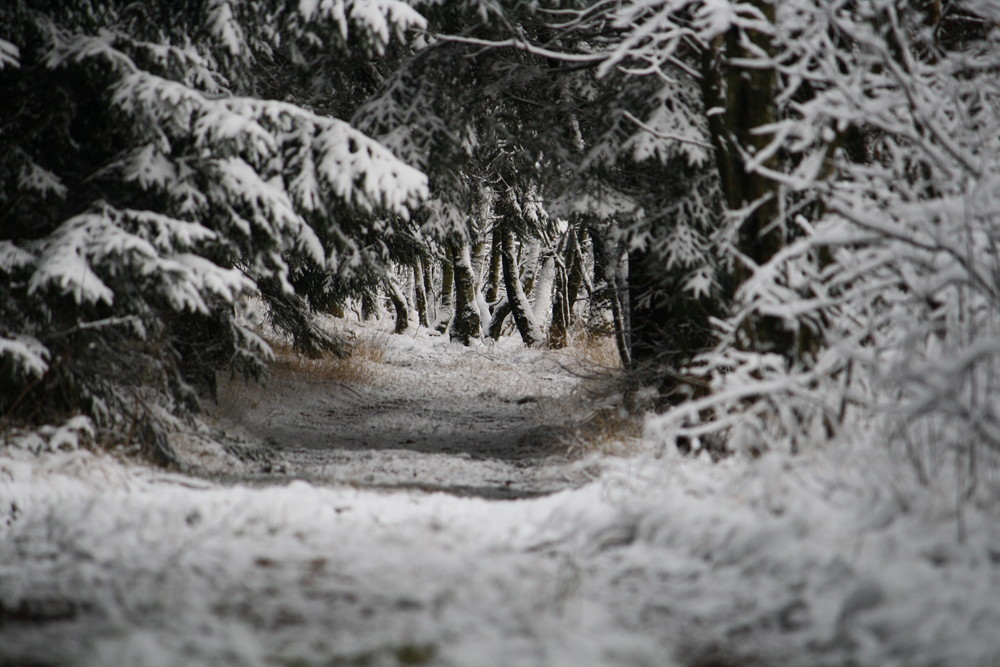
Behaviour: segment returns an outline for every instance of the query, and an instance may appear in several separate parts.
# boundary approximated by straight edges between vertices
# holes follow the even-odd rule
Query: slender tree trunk
[[[502,335],[505,322],[510,315],[512,310],[511,305],[506,297],[502,297],[493,310],[491,324],[490,322],[489,333],[491,339],[498,341]]]
[[[440,303],[438,318],[435,328],[439,333],[446,333],[453,318],[453,314],[454,268],[452,262],[450,250],[446,249],[445,256],[441,262],[442,273]]]
[[[568,332],[570,324],[569,319],[570,311],[568,295],[568,272],[562,259],[556,266],[555,291],[553,298],[553,306],[548,339],[548,346],[553,349],[565,348],[568,343]]]
[[[574,229],[571,225],[567,230],[556,267],[555,293],[553,297],[552,317],[549,332],[549,347],[556,349],[564,347],[568,344],[568,331],[571,325],[573,301],[579,288],[579,281],[583,279],[578,274],[580,269],[577,257],[578,249],[577,237]],[[575,276],[577,281],[576,289],[571,289],[571,283]]]
[[[500,291],[502,278],[501,250],[502,240],[500,229],[498,225],[494,225],[492,232],[492,237],[489,268],[486,283],[487,288],[486,293],[486,300],[491,306],[495,306],[499,300],[501,295]]]
[[[471,265],[473,269],[476,282],[481,283],[483,280],[486,262],[486,256],[490,248],[489,243],[489,238],[484,234],[477,232],[478,241],[473,245],[471,255]]]
[[[628,259],[628,254],[623,247],[617,247],[615,262],[607,268],[612,272],[609,278],[612,287],[612,310],[615,321],[616,343],[624,368],[633,367],[633,361],[630,341],[632,329],[631,314],[628,305],[628,290],[630,270]]]
[[[613,249],[605,231],[594,229],[591,234],[595,263],[595,275],[601,277],[605,282],[608,302],[612,313],[615,342],[623,368],[631,368],[632,364],[629,343],[629,328],[626,314],[622,301],[622,294],[627,294],[627,280],[624,285],[620,285],[620,278],[627,268],[623,270],[621,266],[625,260],[622,256],[623,252],[617,248]]]
[[[504,226],[502,233],[502,266],[507,300],[511,307],[515,323],[524,343],[530,347],[538,346],[544,342],[544,337],[531,309],[531,305],[522,287],[516,262],[516,249],[513,231],[508,226]]]
[[[594,315],[595,305],[599,303],[599,300],[595,283],[599,268],[597,247],[592,238],[593,231],[582,227],[578,236],[577,257],[579,264],[579,275],[581,283],[580,287],[586,290],[588,297],[588,323]],[[589,269],[586,257],[588,244],[590,256],[594,259]],[[576,290],[574,298],[574,302],[579,299],[579,289]]]
[[[391,276],[386,276],[385,283],[389,298],[393,305],[395,313],[395,322],[394,333],[401,334],[405,332],[409,325],[408,308],[406,298],[395,277]]]
[[[425,280],[423,266],[423,260],[418,258],[413,268],[414,298],[418,321],[421,326],[428,327],[428,314],[427,293],[425,287]]]
[[[540,327],[544,330],[552,311],[552,298],[556,273],[556,257],[558,249],[547,250],[540,256],[539,265],[532,298],[532,309],[534,316]]]
[[[424,293],[427,300],[427,315],[429,322],[433,316],[436,322],[437,310],[437,301],[434,296],[433,266],[428,262],[421,260]]]
[[[479,338],[481,331],[481,320],[479,308],[476,298],[476,282],[471,259],[469,245],[465,242],[451,242],[451,250],[455,289],[455,309],[450,332],[452,337],[456,338],[466,345],[470,344],[473,339]]]
[[[515,261],[521,267],[520,272],[520,278],[519,282],[525,295],[531,296],[533,290],[539,267],[540,244],[537,240],[533,240],[527,243],[523,243],[520,248],[520,257]]]
[[[568,280],[568,303],[570,311],[570,317],[572,321],[572,311],[579,296],[581,289],[587,281],[585,260],[583,252],[583,245],[586,241],[586,231],[577,232],[574,228],[570,245],[567,252],[572,251]],[[592,285],[588,289],[592,291]]]
[[[370,293],[364,292],[361,297],[361,316],[363,321],[368,321],[375,317],[377,313],[377,307],[375,298]]]

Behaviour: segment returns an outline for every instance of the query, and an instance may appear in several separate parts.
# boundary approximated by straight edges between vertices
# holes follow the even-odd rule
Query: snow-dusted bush
[[[0,146],[0,374],[0,414],[31,422],[45,422],[63,413],[85,412],[108,434],[159,443],[158,454],[167,455],[160,432],[163,415],[195,404],[199,390],[212,392],[215,371],[230,367],[254,374],[270,353],[265,343],[233,317],[242,297],[260,292],[276,321],[304,351],[335,349],[342,345],[311,322],[308,300],[331,288],[321,277],[351,261],[352,244],[343,222],[386,210],[402,218],[426,192],[425,177],[343,121],[288,102],[257,98],[259,88],[296,84],[290,71],[307,70],[333,50],[359,57],[381,53],[392,38],[424,22],[407,4],[390,0],[343,2],[210,1],[193,5],[170,3],[12,1],[0,7],[0,114],[4,118]],[[165,414],[152,406],[165,401]]]
[[[901,445],[925,477],[943,452],[954,449],[973,467],[978,447],[1000,447],[997,402],[1000,303],[997,231],[1000,227],[1000,35],[997,10],[984,4],[952,3],[941,16],[937,2],[922,6],[890,2],[802,2],[779,3],[775,22],[754,28],[766,31],[772,48],[735,65],[750,68],[773,68],[780,80],[779,118],[757,131],[769,139],[766,147],[748,156],[747,166],[780,184],[789,241],[766,263],[754,268],[737,293],[737,311],[719,327],[723,343],[697,367],[711,382],[713,395],[650,421],[650,431],[667,441],[727,430],[732,447],[795,449],[842,431],[888,426],[887,440]],[[780,354],[764,354],[753,346],[753,326],[764,318],[776,319],[804,345]]]

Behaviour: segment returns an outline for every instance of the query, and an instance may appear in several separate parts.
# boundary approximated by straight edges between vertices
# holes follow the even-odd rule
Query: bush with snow
[[[234,317],[236,307],[247,295],[262,294],[275,321],[304,352],[343,351],[343,343],[311,322],[308,306],[332,288],[310,277],[349,263],[353,247],[341,223],[385,211],[404,218],[426,192],[426,177],[344,122],[289,102],[258,98],[260,87],[301,86],[292,76],[335,51],[361,59],[384,52],[389,42],[424,21],[409,5],[391,0],[286,4],[267,0],[201,3],[196,11],[167,1],[141,7],[129,2],[15,2],[0,7],[0,86],[5,129],[0,137],[0,204],[4,209],[0,238],[0,415],[29,423],[44,423],[82,410],[106,436],[144,441],[158,457],[171,457],[161,428],[170,413],[182,414],[213,388],[216,371],[228,368],[257,375],[270,354],[266,343]]]

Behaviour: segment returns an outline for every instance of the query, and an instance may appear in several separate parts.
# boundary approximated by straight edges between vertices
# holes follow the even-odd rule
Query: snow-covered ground
[[[216,416],[239,446],[214,445],[202,434],[178,441],[190,473],[167,472],[120,457],[75,448],[65,431],[55,452],[36,454],[26,444],[0,447],[0,664],[7,665],[626,665],[1000,665],[1000,485],[994,471],[983,471],[975,495],[958,504],[946,484],[920,488],[884,449],[836,442],[792,458],[778,454],[724,460],[649,454],[612,456],[613,447],[575,458],[538,440],[548,425],[562,425],[581,409],[568,354],[525,350],[514,344],[466,349],[424,335],[388,338],[374,379],[363,385],[276,385],[284,390],[238,395],[253,410],[223,409]],[[421,402],[375,409],[395,388]],[[262,455],[254,431],[267,429],[272,442]],[[527,442],[527,450],[505,457],[502,447]],[[499,423],[509,423],[519,435],[509,439]],[[469,425],[465,435],[444,423]],[[323,433],[324,418],[340,430]],[[273,443],[276,432],[294,440]]]
[[[517,498],[551,492],[586,480],[580,469],[565,458],[568,412],[577,412],[574,391],[580,364],[570,352],[556,354],[527,349],[515,339],[467,348],[426,332],[398,336],[362,329],[354,333],[363,343],[362,352],[342,368],[333,362],[279,369],[263,389],[227,382],[212,415],[231,439],[266,442],[267,461],[256,470],[245,466],[239,477],[271,482],[282,477],[325,483],[360,484],[369,487],[408,487],[498,498]]]

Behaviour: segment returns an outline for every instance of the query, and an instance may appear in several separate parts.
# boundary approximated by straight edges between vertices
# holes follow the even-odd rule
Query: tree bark
[[[623,261],[621,249],[615,247],[613,251],[606,231],[594,228],[590,234],[594,251],[595,275],[604,280],[608,303],[612,312],[614,334],[616,345],[623,368],[631,368],[632,364],[629,343],[629,328],[621,297],[623,293],[627,295],[627,281],[624,286],[620,284],[620,276],[627,272],[627,268],[623,271],[620,267]]]
[[[534,283],[534,288],[531,300],[533,314],[541,329],[545,330],[552,312],[552,300],[556,275],[556,257],[559,248],[554,249],[546,249],[539,257],[539,266]]]
[[[507,298],[515,323],[525,345],[532,347],[538,346],[545,341],[534,315],[529,301],[521,284],[516,258],[516,249],[513,231],[506,224],[502,231],[502,242],[501,261]]]
[[[766,176],[748,169],[743,154],[754,155],[767,146],[769,137],[755,132],[756,128],[772,123],[777,119],[774,101],[777,91],[777,75],[773,68],[745,68],[729,64],[734,59],[754,56],[745,48],[743,40],[748,40],[759,53],[773,51],[768,35],[758,32],[746,32],[733,28],[728,33],[718,36],[702,56],[702,91],[705,108],[723,110],[708,116],[711,139],[715,148],[716,166],[728,210],[743,212],[744,218],[739,230],[737,245],[738,251],[753,263],[750,267],[738,261],[735,275],[736,285],[743,284],[752,274],[754,265],[764,265],[783,247],[785,240],[778,185]],[[751,347],[793,356],[798,345],[794,337],[777,318],[757,317],[749,320],[746,331]],[[772,25],[775,19],[775,5],[767,0],[751,0],[753,4]],[[772,156],[761,164],[765,169],[778,170],[778,156]]]
[[[568,294],[569,289],[568,285],[569,281],[568,272],[565,265],[565,258],[561,258],[556,267],[555,286],[555,292],[553,296],[551,321],[549,326],[548,345],[551,349],[560,349],[568,345],[568,332],[570,324],[570,310]]]
[[[556,289],[553,299],[552,319],[549,331],[549,347],[555,349],[564,348],[568,343],[568,332],[572,323],[573,307],[583,278],[582,274],[583,270],[576,230],[571,225],[567,231],[562,251],[559,255],[560,260],[557,264]]]
[[[405,332],[409,325],[408,308],[405,296],[396,279],[391,275],[386,277],[385,283],[389,298],[393,305],[395,313],[395,322],[394,333],[401,334]]]
[[[519,272],[520,276],[519,282],[525,295],[530,296],[533,290],[539,266],[540,245],[537,239],[520,244],[520,257],[514,255],[516,265],[520,266]]]
[[[378,308],[375,299],[367,291],[361,295],[361,317],[363,321],[368,321],[372,319],[376,316]]]
[[[492,231],[492,239],[490,255],[490,260],[486,282],[487,287],[486,296],[487,301],[492,307],[499,301],[502,278],[501,251],[502,238],[499,226],[495,225]]]
[[[490,249],[489,238],[484,234],[477,232],[478,241],[473,244],[471,252],[471,263],[476,281],[481,284],[483,281],[484,272],[486,268],[486,256]]]
[[[470,344],[472,340],[481,337],[481,319],[478,304],[476,300],[476,282],[471,259],[469,246],[467,242],[451,242],[450,247],[451,251],[455,290],[455,309],[450,330],[452,338],[456,338],[466,345]]]
[[[501,337],[506,319],[511,313],[511,306],[506,297],[502,297],[493,310],[489,331],[490,336],[494,341],[498,341]]]
[[[423,266],[423,260],[418,258],[413,267],[414,295],[415,305],[419,324],[425,327],[429,327],[428,314],[427,293],[425,287],[425,280]]]
[[[454,268],[452,262],[450,249],[446,249],[445,256],[442,260],[441,264],[442,272],[440,302],[440,306],[438,314],[438,319],[434,329],[440,333],[446,333],[453,318],[452,306],[453,302],[454,278]]]
[[[617,247],[614,263],[608,266],[611,291],[612,312],[615,323],[616,344],[624,368],[633,367],[633,358],[631,346],[631,336],[632,328],[631,315],[628,305],[628,290],[630,270],[628,259],[628,253],[621,247]]]
[[[431,264],[425,261],[421,261],[423,280],[423,287],[424,293],[427,299],[427,312],[428,322],[433,317],[436,322],[437,308],[437,301],[433,298],[434,292],[433,269]]]

